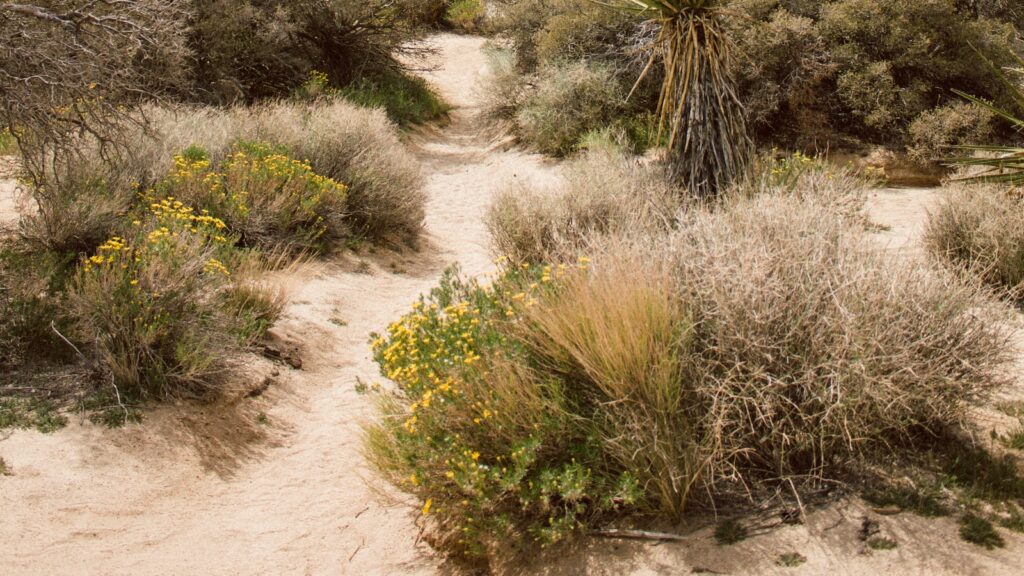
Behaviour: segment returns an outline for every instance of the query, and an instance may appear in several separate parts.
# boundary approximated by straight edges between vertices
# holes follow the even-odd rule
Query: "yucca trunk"
[[[749,165],[753,147],[747,134],[743,108],[735,92],[735,84],[729,70],[730,60],[730,42],[726,35],[719,15],[706,9],[684,9],[662,25],[660,44],[664,53],[665,79],[661,95],[659,117],[668,122],[671,171],[675,179],[690,192],[700,197],[713,196],[745,173]]]
[[[652,46],[652,55],[644,76],[660,57],[665,70],[658,109],[659,138],[667,133],[671,172],[676,181],[693,195],[704,198],[712,197],[747,172],[753,153],[753,145],[747,133],[743,107],[736,94],[735,83],[730,70],[732,43],[725,28],[720,0],[629,0],[618,7],[652,15],[651,21],[659,26],[658,36]]]

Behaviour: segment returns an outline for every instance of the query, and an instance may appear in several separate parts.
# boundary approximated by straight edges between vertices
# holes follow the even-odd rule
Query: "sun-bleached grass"
[[[867,246],[863,228],[812,202],[761,196],[713,213],[701,213],[656,250],[668,250],[678,291],[694,312],[696,361],[690,377],[704,389],[709,421],[723,442],[715,476],[748,485],[759,477],[775,478],[805,474],[828,476],[842,461],[895,444],[914,449],[913,433],[924,429],[934,433],[965,422],[967,411],[1004,383],[1002,371],[1011,355],[1002,309],[992,305],[983,291],[920,264],[882,255]]]
[[[972,185],[961,187],[953,191],[930,217],[925,231],[924,240],[927,251],[939,262],[959,272],[975,277],[1018,303],[1024,301],[1024,199],[1018,191],[995,185]]]
[[[600,237],[630,234],[640,236],[654,234],[670,229],[684,203],[674,189],[668,184],[660,167],[640,164],[639,159],[619,151],[615,146],[607,145],[589,150],[566,166],[562,186],[555,188],[536,188],[523,183],[513,184],[498,193],[486,217],[486,222],[491,236],[493,253],[517,263],[558,262],[572,260]]]

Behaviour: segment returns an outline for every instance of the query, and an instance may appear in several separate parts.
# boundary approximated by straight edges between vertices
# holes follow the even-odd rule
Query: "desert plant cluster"
[[[650,48],[662,41],[649,13],[613,9],[614,5],[630,7],[700,5],[702,10],[722,13],[700,22],[722,29],[722,45],[709,54],[723,58],[721,72],[707,67],[706,74],[731,74],[752,136],[759,144],[819,151],[876,144],[909,151],[920,162],[949,157],[947,146],[977,142],[976,138],[1012,139],[1012,132],[986,111],[968,106],[949,89],[953,87],[1006,106],[1013,100],[985,62],[996,68],[1013,65],[1022,45],[1014,26],[1020,24],[1020,9],[1007,2],[836,0],[727,0],[719,2],[576,2],[572,0],[501,0],[490,23],[515,66],[502,68],[493,99],[496,110],[526,117],[518,123],[522,140],[542,151],[564,153],[604,119],[590,111],[595,98],[614,105],[601,108],[643,148],[656,141],[651,115],[658,110],[661,85],[670,71],[659,65],[649,68],[641,83]],[[578,77],[580,66],[609,77],[598,89],[590,89],[577,106],[551,106],[545,93]],[[529,120],[540,109],[562,117],[568,133],[559,136],[570,144],[553,145],[549,135],[530,129]],[[608,85],[633,94],[627,103],[608,97]],[[506,89],[518,79],[521,89],[517,94]]]
[[[0,364],[13,382],[27,372],[90,369],[75,395],[108,394],[119,404],[187,397],[211,399],[238,384],[235,373],[281,313],[286,295],[266,280],[266,274],[362,240],[395,246],[415,244],[422,228],[424,199],[420,167],[403,144],[399,126],[438,117],[446,106],[409,70],[424,48],[415,41],[441,18],[383,3],[193,3],[172,0],[140,3],[68,2],[0,6],[0,24],[13,40],[4,50],[4,150],[20,156],[20,188],[28,208],[13,229],[5,231],[0,249]]]
[[[49,378],[71,386],[79,407],[114,427],[139,418],[135,409],[172,401],[191,409],[211,400],[252,397],[243,367],[259,353],[282,360],[266,343],[290,303],[280,280],[314,259],[356,270],[336,278],[406,273],[394,262],[424,260],[409,286],[435,286],[368,338],[381,382],[353,378],[369,413],[360,431],[375,490],[383,481],[415,503],[414,522],[440,553],[493,571],[585,534],[673,540],[667,530],[705,526],[721,547],[749,538],[748,518],[771,515],[796,525],[813,509],[844,497],[892,515],[907,511],[929,518],[957,514],[959,538],[990,550],[1008,546],[1007,532],[1024,532],[1024,407],[1005,393],[1019,381],[1019,314],[1024,303],[1024,10],[1008,0],[139,0],[53,0],[0,5],[0,153],[15,159],[22,209],[18,221],[0,232],[0,426],[59,430],[72,408],[17,382]],[[437,218],[435,192],[464,163],[497,150],[495,129],[530,150],[508,155],[558,168],[544,186],[495,160],[485,169],[515,176],[493,188],[466,191],[486,198],[473,222],[488,239],[496,269],[487,277],[464,273],[424,229]],[[831,158],[828,151],[877,146],[940,170],[946,180],[921,235],[921,253],[880,249],[867,202],[885,174]],[[485,35],[477,108],[455,112],[424,78],[437,33]],[[901,542],[865,516],[860,538],[864,555],[894,550]],[[781,570],[809,562],[798,550],[777,550],[770,560]],[[457,136],[437,147],[429,140],[449,119],[460,124]]]

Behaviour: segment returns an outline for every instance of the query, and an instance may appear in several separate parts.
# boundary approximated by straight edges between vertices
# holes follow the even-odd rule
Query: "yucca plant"
[[[752,157],[753,145],[747,133],[743,107],[736,94],[735,83],[730,71],[732,42],[724,25],[724,0],[619,0],[607,5],[649,16],[649,21],[658,27],[657,36],[649,47],[651,56],[637,85],[661,58],[665,71],[657,113],[659,120],[659,142],[666,131],[673,177],[697,197],[711,197],[745,173]]]
[[[957,146],[959,150],[976,153],[969,157],[955,158],[953,162],[962,166],[983,168],[981,173],[962,179],[968,182],[984,182],[1007,183],[1015,186],[1024,184],[1024,148],[1017,146],[974,145],[970,146]],[[1017,56],[1021,68],[1007,71],[1001,69],[978,52],[981,57],[1008,89],[1010,99],[1019,110],[1024,110],[1024,87],[1020,80],[1016,81],[1009,74],[1017,75],[1024,80],[1024,58]],[[1019,132],[1024,132],[1024,118],[1008,108],[1001,108],[993,103],[954,89],[955,94],[989,110],[1010,123],[1013,128]]]

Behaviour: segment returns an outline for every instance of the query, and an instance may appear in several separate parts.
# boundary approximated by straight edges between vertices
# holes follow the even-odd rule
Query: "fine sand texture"
[[[370,401],[356,392],[356,384],[380,381],[369,351],[368,336],[397,318],[450,264],[459,263],[465,272],[479,276],[493,270],[482,218],[494,192],[515,178],[545,186],[558,182],[558,164],[491,140],[478,128],[476,90],[486,70],[482,39],[443,34],[432,39],[438,50],[434,70],[423,74],[455,108],[447,125],[410,135],[410,144],[422,162],[429,197],[424,240],[418,251],[365,250],[304,266],[280,279],[292,300],[274,334],[274,346],[302,359],[301,371],[261,359],[251,361],[249,379],[269,385],[260,397],[226,400],[214,406],[176,405],[149,411],[143,424],[111,431],[73,417],[68,428],[50,436],[24,430],[0,436],[0,453],[13,475],[0,478],[0,575],[102,574],[106,575],[449,574],[473,573],[444,562],[420,538],[418,505],[374,475],[361,452],[361,424],[373,415]],[[527,564],[506,568],[513,574],[674,574],[897,575],[1017,575],[1024,565],[1024,537],[1003,531],[1008,548],[989,552],[959,540],[955,519],[923,519],[912,515],[880,516],[857,501],[848,499],[808,513],[806,524],[766,530],[732,547],[717,547],[707,526],[689,533],[687,543],[660,543],[584,538],[571,546],[545,551]],[[922,225],[941,192],[926,189],[878,190],[869,203],[872,220],[879,225],[877,240],[884,249],[917,254]],[[878,521],[884,534],[900,543],[894,551],[871,551],[856,537],[866,514]],[[9,181],[0,186],[0,224],[16,220]],[[808,561],[795,569],[776,565],[780,554],[798,552]]]

